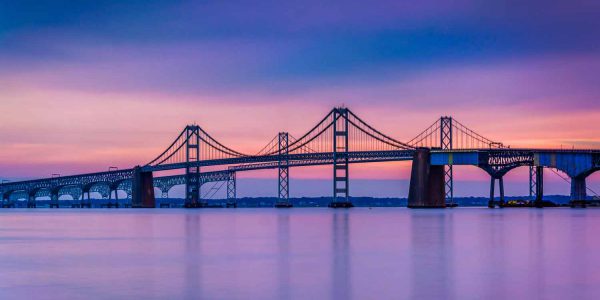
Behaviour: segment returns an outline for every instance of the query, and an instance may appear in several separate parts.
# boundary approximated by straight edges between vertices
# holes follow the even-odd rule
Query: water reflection
[[[303,299],[595,299],[600,292],[600,242],[595,233],[600,226],[600,209],[575,210],[565,209],[530,210],[526,209],[455,209],[451,210],[357,209],[346,210],[307,209],[277,210],[273,209],[203,210],[0,210],[0,299]]]
[[[351,271],[350,250],[350,239],[349,216],[348,211],[337,211],[332,214],[332,257],[332,299],[351,299],[352,289],[350,282]]]
[[[290,290],[291,282],[290,278],[291,268],[290,241],[290,218],[289,214],[285,212],[277,216],[277,243],[278,249],[277,272],[277,276],[276,280],[278,283],[278,291],[279,299],[288,299],[290,295]]]
[[[485,218],[480,218],[482,242],[481,248],[484,253],[483,259],[488,260],[480,266],[484,266],[479,270],[483,274],[487,273],[493,280],[487,280],[481,285],[485,289],[480,292],[484,295],[498,297],[498,299],[506,299],[506,288],[510,288],[507,281],[506,266],[508,262],[506,256],[508,251],[519,253],[522,249],[514,248],[508,249],[505,244],[511,242],[506,240],[506,233],[512,230],[514,224],[506,224],[504,218],[506,213],[499,211],[493,211]],[[518,234],[522,229],[520,228],[513,233]]]
[[[571,296],[575,299],[583,299],[598,295],[590,294],[589,289],[583,288],[593,284],[600,284],[591,280],[597,272],[598,264],[595,264],[596,270],[589,269],[593,264],[594,259],[598,256],[598,252],[587,251],[597,238],[596,232],[598,227],[594,227],[592,220],[588,215],[589,212],[585,210],[576,210],[575,218],[570,219],[571,226],[567,227],[568,235],[568,239],[566,243],[564,260],[571,266],[565,274],[565,276],[576,282],[580,288],[575,290]]]
[[[184,219],[184,234],[183,238],[185,246],[183,256],[183,262],[184,274],[183,283],[185,296],[190,299],[195,297],[202,298],[202,266],[203,261],[201,242],[201,232],[202,228],[200,215],[196,214],[186,213]]]
[[[530,249],[534,249],[534,251],[527,251],[530,264],[529,267],[532,270],[540,270],[535,273],[534,282],[531,287],[542,294],[537,296],[543,299],[548,297],[544,290],[544,285],[546,281],[545,276],[546,271],[545,268],[544,261],[548,259],[545,254],[545,247],[544,242],[545,238],[544,233],[544,216],[543,212],[538,210],[530,212],[529,233]]]
[[[451,214],[440,213],[435,211],[422,212],[418,211],[410,214],[410,235],[411,239],[410,248],[410,297],[412,299],[430,299],[453,298],[452,269],[452,262],[453,226]],[[435,268],[435,272],[431,271]]]

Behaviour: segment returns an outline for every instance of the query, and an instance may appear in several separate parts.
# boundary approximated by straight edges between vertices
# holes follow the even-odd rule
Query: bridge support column
[[[131,207],[129,208],[133,207],[131,205],[132,192],[131,188],[127,188],[129,189],[126,189],[126,195],[127,193],[126,200],[126,207]]]
[[[275,202],[275,207],[282,208],[288,208],[293,206],[289,200],[289,170],[288,166],[278,167],[278,198],[276,204]]]
[[[81,204],[80,197],[83,197],[83,193],[79,193],[79,191],[72,190],[67,193],[72,197],[71,205],[71,209],[72,208],[82,207],[80,205],[80,202]],[[77,204],[77,200],[78,201],[80,201],[79,204]]]
[[[108,202],[107,200],[106,204],[103,204],[102,207],[111,208],[112,206],[112,192],[113,192],[112,188],[109,187],[108,198]]]
[[[537,175],[537,170],[538,170],[536,166],[529,166],[529,194],[530,200],[535,200],[536,196]]]
[[[348,129],[349,124],[348,119],[348,110],[345,108],[335,108],[333,115],[333,177],[333,200],[328,206],[332,208],[350,208],[354,206],[349,198],[349,170],[348,153],[349,149],[348,138],[349,138]]]
[[[488,202],[488,206],[489,208],[493,208],[495,207],[495,203],[494,199],[495,195],[494,188],[495,190],[495,178],[493,177],[491,177],[490,192],[490,198]]]
[[[501,178],[498,178],[499,184],[499,189],[500,197],[499,206],[502,207],[505,205],[504,188],[503,177],[499,177]]]
[[[289,161],[287,158],[288,153],[289,137],[287,132],[280,132],[278,136],[278,153],[279,157],[278,164],[278,198],[275,207],[280,208],[289,208],[293,206],[289,199]]]
[[[119,206],[118,189],[116,188],[112,189],[111,187],[108,206],[109,208],[114,206],[116,208],[120,207]],[[114,192],[115,198],[115,202],[113,205],[111,198],[112,200],[112,194]]]
[[[10,194],[6,194],[3,196],[3,200],[2,207],[5,208],[12,208],[16,205],[10,200]]]
[[[571,177],[571,184],[570,203],[571,207],[580,206],[586,208],[586,200],[587,196],[586,189],[586,176],[577,176],[575,177]]]
[[[232,172],[229,177],[228,181],[227,182],[227,202],[226,206],[229,207],[237,207],[236,186],[236,173]]]
[[[445,171],[444,166],[432,166],[430,163],[430,149],[426,148],[418,148],[415,153],[413,159],[410,183],[409,189],[408,204],[408,208],[445,208]]]
[[[82,190],[81,203],[81,208],[88,207],[86,208],[90,208],[92,207],[92,203],[90,195],[90,191],[88,190]],[[85,196],[87,193],[87,201],[85,201]]]
[[[5,208],[10,208],[14,207],[14,203],[11,202],[10,197],[10,193],[3,195],[3,200],[2,207]]]
[[[27,206],[27,208],[36,208],[36,199],[35,195],[28,195]]]
[[[189,208],[195,208],[202,207],[203,205],[201,197],[201,184],[200,167],[197,165],[189,165],[200,161],[200,131],[198,126],[188,126],[186,129],[187,140],[186,141],[186,162],[189,164],[186,167],[186,197],[184,207]]]
[[[152,172],[142,172],[140,167],[134,168],[134,173],[132,181],[132,207],[137,208],[155,208],[156,204],[154,193],[153,180],[153,176]]]
[[[184,205],[185,208],[196,208],[201,206],[200,199],[200,180],[198,174],[191,173],[186,175],[186,197]]]
[[[445,150],[449,150],[453,149],[453,126],[452,117],[444,116],[440,118],[440,141],[441,149]],[[451,160],[449,164],[445,169],[445,201],[452,206],[455,205],[453,197],[453,163]]]
[[[59,196],[58,194],[58,190],[56,191],[52,190],[54,191],[51,191],[50,200],[50,208],[59,208],[59,204],[58,200]]]
[[[488,203],[488,207],[491,208],[495,208],[496,204],[495,197],[495,183],[497,179],[499,183],[499,200],[497,204],[501,208],[505,206],[504,187],[503,181],[503,177],[499,177],[491,176],[490,191],[490,198]]]
[[[543,167],[541,166],[536,166],[535,169],[536,169],[535,180],[535,207],[539,208],[543,208],[543,187],[544,183],[543,176]]]

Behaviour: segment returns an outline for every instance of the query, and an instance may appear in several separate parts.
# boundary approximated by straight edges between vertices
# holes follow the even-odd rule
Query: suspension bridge
[[[201,187],[208,182],[221,182],[227,188],[227,207],[236,207],[236,173],[254,170],[278,169],[278,197],[275,207],[292,207],[289,197],[289,186],[290,168],[321,165],[332,165],[332,197],[330,207],[338,208],[353,207],[350,198],[350,165],[360,163],[398,161],[412,161],[412,166],[408,200],[409,207],[444,207],[454,199],[453,167],[463,165],[478,166],[490,175],[490,192],[489,207],[505,206],[503,176],[517,167],[529,167],[530,196],[535,199],[535,205],[541,208],[543,196],[543,173],[545,168],[561,171],[571,183],[571,204],[585,206],[587,194],[586,177],[600,169],[600,150],[570,150],[511,148],[500,142],[487,138],[450,117],[443,116],[408,142],[400,141],[378,130],[347,108],[339,107],[333,109],[308,131],[297,138],[286,132],[280,132],[257,153],[250,154],[240,152],[221,143],[198,125],[187,125],[166,149],[150,162],[128,169],[14,182],[7,182],[0,185],[0,195],[4,207],[14,207],[15,201],[25,198],[28,207],[36,207],[36,199],[40,197],[50,197],[50,207],[59,207],[59,196],[69,195],[83,207],[92,207],[90,193],[98,192],[118,202],[118,190],[125,191],[133,207],[152,208],[156,206],[155,188],[159,189],[164,198],[173,186],[185,184],[185,208],[208,207],[208,199],[202,197]],[[153,172],[184,169],[183,175],[154,177]],[[494,193],[497,181],[499,197]]]

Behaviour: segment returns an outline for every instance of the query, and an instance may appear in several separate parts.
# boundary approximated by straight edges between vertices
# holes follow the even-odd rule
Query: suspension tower
[[[288,156],[289,134],[286,132],[280,132],[278,135],[278,157],[279,155],[278,164],[278,199],[276,203],[275,202],[275,207],[282,208],[289,208],[293,206],[289,199],[289,161]]]
[[[343,107],[339,108],[335,108],[333,112],[333,195],[333,200],[329,205],[329,207],[336,208],[349,208],[354,206],[349,199],[349,185],[348,140],[349,136],[348,131],[348,109]]]
[[[200,179],[200,167],[197,165],[191,165],[200,161],[200,134],[199,125],[186,126],[186,197],[184,206],[187,208],[193,208],[202,207],[200,192],[200,188],[201,184]]]
[[[440,144],[442,150],[453,150],[453,144],[452,117],[444,116],[440,118]],[[445,176],[445,200],[449,207],[454,206],[453,195],[453,163],[451,159],[450,159],[448,164],[445,168],[444,172]]]

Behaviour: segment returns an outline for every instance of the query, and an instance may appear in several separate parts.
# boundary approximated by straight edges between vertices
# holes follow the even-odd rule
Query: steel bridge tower
[[[532,201],[536,195],[537,175],[537,169],[534,167],[536,166],[529,166],[529,196]]]
[[[186,193],[186,197],[184,206],[187,208],[201,207],[202,206],[200,194],[201,181],[200,180],[200,167],[196,164],[195,166],[190,164],[200,162],[200,130],[199,126],[195,125],[186,127]]]
[[[278,157],[279,155],[278,164],[278,199],[276,203],[275,202],[275,207],[284,208],[288,208],[293,206],[289,199],[289,161],[288,157],[289,135],[287,132],[280,132],[278,135]]]
[[[530,200],[534,200],[535,206],[539,208],[543,207],[543,166],[529,166],[529,192]]]
[[[227,200],[226,207],[237,207],[236,186],[236,172],[230,172],[227,182]]]
[[[349,126],[348,118],[349,116],[347,108],[342,107],[340,108],[335,108],[333,112],[333,200],[329,206],[335,208],[348,208],[353,206],[349,199],[349,169],[348,156],[349,136],[348,132]]]
[[[453,150],[453,130],[452,117],[444,116],[440,118],[440,146],[442,150]],[[453,163],[450,158],[449,164],[445,169],[445,194],[446,202],[454,203],[453,198]]]

